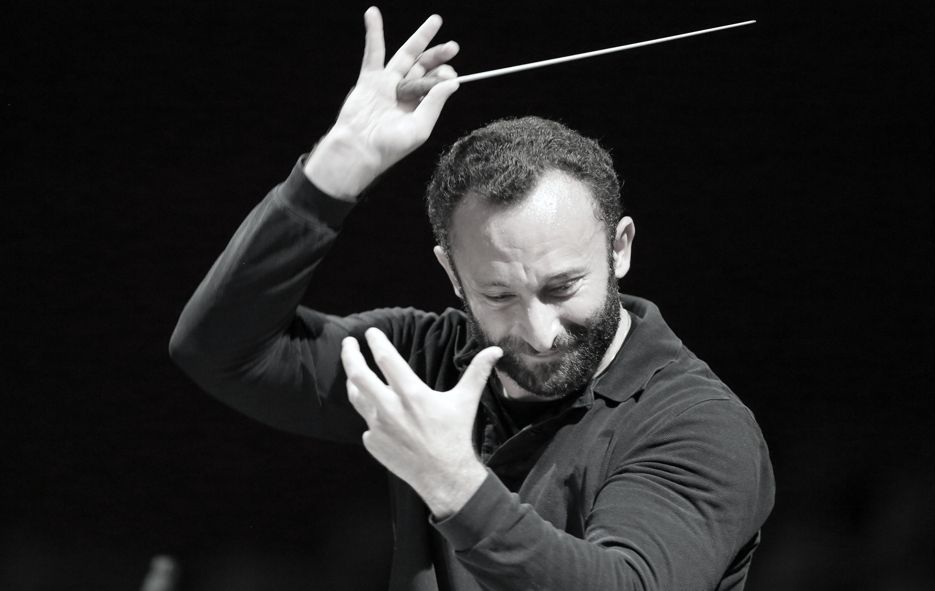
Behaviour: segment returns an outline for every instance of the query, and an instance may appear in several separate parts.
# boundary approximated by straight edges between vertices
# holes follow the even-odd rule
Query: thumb
[[[431,88],[414,111],[415,116],[419,119],[422,124],[432,128],[438,119],[447,99],[459,88],[459,83],[452,80],[447,80],[438,83],[431,87]]]
[[[498,347],[488,347],[476,355],[463,375],[457,385],[457,389],[466,391],[476,395],[479,398],[487,382],[489,376],[495,365],[503,355],[502,349]]]

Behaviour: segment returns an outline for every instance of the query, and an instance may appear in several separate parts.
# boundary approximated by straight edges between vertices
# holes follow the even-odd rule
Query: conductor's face
[[[451,222],[451,261],[438,246],[435,253],[448,272],[457,293],[463,299],[473,332],[483,345],[500,345],[505,353],[497,368],[504,382],[512,381],[528,394],[541,399],[556,399],[584,387],[599,365],[618,328],[620,313],[616,281],[628,271],[633,233],[632,219],[624,218],[616,227],[615,238],[610,245],[605,225],[596,215],[596,204],[587,185],[557,170],[545,173],[524,200],[510,206],[494,205],[468,195],[456,209]]]

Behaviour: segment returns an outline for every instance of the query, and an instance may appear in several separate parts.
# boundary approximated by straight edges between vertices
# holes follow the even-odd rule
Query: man
[[[431,16],[385,65],[381,15],[374,7],[365,12],[366,44],[360,76],[332,128],[284,183],[273,189],[244,222],[183,311],[170,346],[172,357],[206,390],[254,418],[288,431],[340,441],[358,441],[391,472],[395,549],[389,589],[742,589],[761,526],[773,504],[773,481],[767,450],[753,417],[730,390],[674,336],[651,302],[617,293],[617,282],[629,269],[635,229],[632,219],[622,215],[618,182],[608,154],[594,142],[554,122],[533,118],[496,122],[461,139],[442,157],[427,193],[429,213],[438,242],[435,252],[465,311],[376,310],[341,318],[298,306],[312,274],[364,187],[427,139],[447,98],[458,89],[448,62],[459,49],[452,43],[426,48],[442,23]]]

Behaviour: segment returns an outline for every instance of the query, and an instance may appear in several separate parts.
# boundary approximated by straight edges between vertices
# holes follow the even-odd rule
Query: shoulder
[[[737,502],[750,502],[767,511],[772,504],[773,478],[768,448],[762,432],[752,412],[728,386],[718,378],[708,366],[683,346],[676,358],[653,375],[643,390],[632,398],[632,414],[627,426],[633,429],[625,439],[626,445],[617,449],[616,463],[626,465],[642,464],[667,465],[669,469],[687,475],[704,476],[695,483],[702,488],[710,486],[727,495],[739,495]],[[726,485],[727,492],[719,485]]]
[[[644,444],[653,445],[660,440],[679,438],[707,441],[705,445],[732,446],[742,444],[748,448],[765,448],[763,436],[752,412],[731,389],[712,370],[707,364],[682,345],[671,361],[658,369],[632,398],[630,425],[637,425]]]
[[[641,391],[636,394],[638,402],[653,406],[665,407],[671,413],[676,414],[687,411],[696,405],[711,402],[718,402],[733,406],[745,408],[739,398],[714,372],[704,361],[700,359],[685,346],[681,345],[677,354],[665,365],[654,372]]]
[[[613,410],[608,417],[622,447],[617,449],[626,456],[640,449],[659,448],[677,440],[699,449],[718,447],[726,450],[740,444],[757,454],[766,454],[763,436],[752,413],[728,385],[723,382],[708,365],[685,346],[664,321],[657,307],[649,301],[627,296],[623,300],[634,321],[632,331],[604,379],[603,392]]]
[[[739,515],[757,515],[753,522],[761,523],[772,506],[774,485],[771,463],[763,434],[752,412],[709,366],[682,343],[665,323],[655,306],[648,302],[631,298],[634,304],[628,308],[634,317],[634,329],[608,373],[602,425],[614,434],[608,463],[612,474],[643,474],[692,499],[701,495],[735,507],[746,507]]]
[[[740,514],[758,516],[754,521],[760,524],[772,508],[775,485],[769,451],[763,434],[752,412],[727,385],[720,380],[705,363],[684,347],[675,359],[652,376],[643,390],[631,399],[627,418],[618,417],[616,442],[610,463],[618,470],[639,472],[647,470],[684,489],[685,494],[709,496],[734,507],[746,507]]]
[[[595,381],[595,393],[617,403],[624,403],[633,412],[644,415],[661,413],[671,415],[698,403],[717,400],[739,403],[739,399],[708,365],[688,349],[667,324],[655,304],[647,300],[630,296],[621,296],[621,301],[631,317],[632,323],[625,341],[607,370]]]

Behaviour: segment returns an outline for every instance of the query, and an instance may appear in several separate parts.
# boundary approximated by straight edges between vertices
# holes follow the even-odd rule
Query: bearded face
[[[523,199],[508,205],[496,204],[482,197],[469,195],[458,206],[452,218],[450,254],[437,245],[435,253],[465,307],[471,333],[483,346],[499,345],[504,352],[497,371],[531,396],[544,400],[558,399],[581,390],[593,376],[616,335],[621,318],[616,282],[628,271],[633,229],[632,219],[624,217],[612,229],[596,214],[595,201],[588,186],[562,171],[555,170],[545,173]]]
[[[580,391],[591,379],[615,335],[620,321],[620,307],[615,277],[611,274],[603,304],[583,324],[570,324],[554,341],[555,360],[529,361],[530,356],[537,352],[520,337],[510,334],[496,341],[486,332],[466,302],[464,306],[471,335],[484,347],[498,345],[504,353],[497,366],[498,370],[506,374],[525,390],[544,400],[555,400]]]

